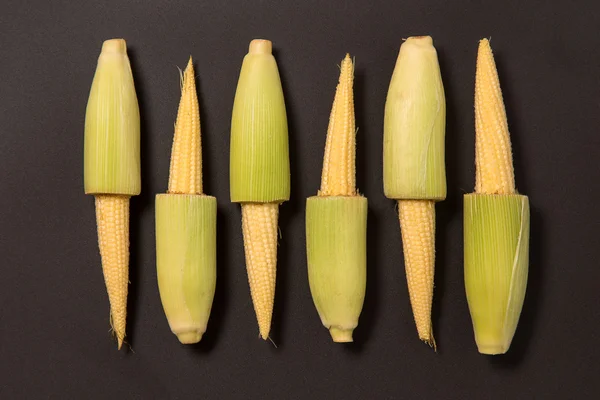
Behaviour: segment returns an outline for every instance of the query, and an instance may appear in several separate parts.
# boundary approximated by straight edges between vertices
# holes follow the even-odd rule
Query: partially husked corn
[[[330,117],[323,162],[321,185],[318,195],[307,198],[306,211],[306,229],[308,276],[312,297],[322,323],[329,331],[334,342],[353,342],[353,330],[357,327],[362,309],[366,290],[366,254],[367,198],[357,194],[355,170],[356,133],[353,94],[354,65],[348,53],[341,64],[340,75]]]
[[[518,194],[515,187],[510,137],[500,85],[492,52],[488,40],[484,39],[479,43],[475,89],[476,147],[476,182],[475,193],[464,195],[464,274],[466,293],[476,341],[480,354],[502,354],[508,351],[516,330],[525,296],[528,275],[529,259],[530,214],[528,197]]]
[[[168,193],[202,194],[202,154],[199,107],[192,59],[191,56],[182,77],[181,88],[182,92],[175,126],[175,130],[171,155],[170,170],[168,189]]]
[[[202,193],[202,166],[200,117],[193,64],[191,56],[182,77],[181,88],[181,96],[175,128],[171,157],[168,193],[156,195],[156,245],[158,285],[162,304],[171,330],[183,344],[198,343],[206,331],[214,297],[216,282],[216,198]]]
[[[274,301],[276,280],[278,208],[281,203],[288,200],[290,195],[290,174],[287,119],[282,87],[276,62],[272,54],[272,44],[269,40],[255,39],[250,44],[248,54],[244,57],[234,101],[231,129],[230,168],[230,185],[231,201],[241,203],[243,236],[247,271],[252,299],[259,327],[260,337],[265,340],[269,338]]]
[[[435,348],[436,344],[433,335],[431,317],[434,284],[435,258],[435,202],[446,198],[445,153],[444,149],[446,108],[444,90],[436,51],[431,36],[409,37],[401,46],[388,91],[385,108],[383,157],[384,161],[384,191],[386,196],[398,201],[399,217],[403,244],[406,274],[411,304],[419,338]]]
[[[128,288],[129,238],[129,201],[131,196],[139,194],[141,189],[140,162],[140,120],[137,99],[125,41],[121,38],[104,41],[93,81],[86,109],[84,143],[84,179],[85,193],[95,195],[95,203],[99,246],[104,276],[110,303],[110,321],[120,349],[126,334],[126,309]]]

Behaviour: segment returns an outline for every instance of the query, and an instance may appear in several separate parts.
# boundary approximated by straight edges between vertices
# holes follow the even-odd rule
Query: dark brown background
[[[112,1],[94,5],[86,2],[2,0],[0,16],[0,398],[27,398],[378,399],[495,399],[594,398],[600,388],[599,346],[600,310],[599,158],[600,128],[598,7],[595,2],[481,1],[258,2],[232,1]],[[464,291],[462,264],[462,195],[474,186],[473,89],[477,43],[481,37],[491,37],[502,82],[513,141],[518,189],[531,197],[532,223],[530,281],[521,320],[509,355],[490,358],[476,353]],[[402,37],[431,34],[438,49],[447,99],[447,148],[448,200],[438,205],[436,290],[433,321],[440,352],[435,353],[417,339],[407,295],[399,230],[393,203],[382,194],[382,121],[386,93]],[[281,240],[273,337],[279,347],[260,341],[245,276],[239,206],[228,201],[228,149],[230,116],[239,69],[250,39],[261,37],[273,40],[288,106],[292,173],[292,199],[281,208]],[[122,36],[128,41],[142,116],[143,193],[132,201],[131,227],[132,243],[128,331],[133,352],[118,352],[109,334],[109,312],[97,249],[93,200],[82,193],[82,155],[85,106],[102,40]],[[354,345],[334,345],[321,325],[310,296],[305,265],[304,203],[318,189],[325,134],[340,62],[346,51],[356,57],[356,108],[358,132],[358,185],[369,200],[368,289]],[[190,54],[195,58],[200,92],[206,192],[218,197],[218,286],[207,334],[198,346],[183,347],[170,332],[160,304],[156,281],[153,196],[166,190],[173,126],[180,92],[177,66],[184,66]]]

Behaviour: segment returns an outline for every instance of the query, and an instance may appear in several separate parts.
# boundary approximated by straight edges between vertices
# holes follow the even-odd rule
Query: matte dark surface
[[[596,398],[600,388],[600,279],[599,190],[600,120],[598,6],[595,2],[495,1],[412,1],[327,2],[165,1],[98,2],[2,0],[0,12],[0,399],[44,398],[361,399],[499,399]],[[503,88],[514,148],[517,187],[531,198],[532,222],[530,281],[521,320],[509,355],[491,358],[477,354],[464,292],[462,265],[462,195],[474,187],[473,90],[477,42],[491,36]],[[447,100],[447,148],[448,200],[438,205],[437,259],[434,328],[439,347],[437,354],[418,341],[408,300],[395,204],[382,194],[382,120],[386,93],[402,37],[431,34],[439,53]],[[239,205],[229,203],[228,154],[230,116],[239,69],[250,40],[259,36],[273,40],[288,106],[292,170],[292,200],[281,207],[281,232],[276,303],[272,336],[278,348],[259,340],[245,273]],[[84,111],[102,40],[122,36],[128,43],[142,113],[143,193],[131,201],[131,261],[128,336],[133,351],[118,351],[109,333],[109,312],[96,241],[93,199],[83,194],[82,167]],[[318,188],[325,135],[340,62],[346,51],[356,58],[356,106],[358,133],[358,186],[369,199],[368,288],[363,314],[352,345],[334,345],[320,322],[310,297],[305,264],[304,203]],[[174,121],[180,93],[177,66],[183,67],[191,53],[196,62],[202,123],[205,189],[218,198],[218,287],[208,331],[199,346],[183,347],[169,331],[155,283],[154,195],[166,190]]]

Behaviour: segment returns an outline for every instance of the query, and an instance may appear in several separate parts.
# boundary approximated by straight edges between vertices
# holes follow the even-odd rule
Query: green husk
[[[125,41],[121,39],[105,40],[99,59],[88,101],[85,122],[84,153],[84,185],[86,194],[107,194],[138,195],[141,190],[140,159],[140,121],[138,104]]]
[[[401,46],[389,88],[385,106],[383,159],[384,163],[384,190],[386,197],[393,199],[417,199],[444,200],[446,195],[445,158],[445,118],[446,110],[444,90],[437,55],[430,36],[408,38]]]
[[[158,283],[162,304],[171,329],[177,336],[181,343],[195,343],[199,341],[206,329],[214,297],[216,281],[216,201],[215,197],[203,195],[159,194],[156,198],[156,248]]]
[[[290,174],[287,119],[283,93],[276,61],[271,52],[271,42],[254,40],[251,44],[249,53],[244,57],[234,102],[231,127],[230,162],[230,194],[232,202],[280,202],[288,200],[290,195]]]
[[[480,353],[487,354],[502,354],[508,351],[516,329],[524,300],[527,285],[530,219],[528,196],[518,195],[503,195],[469,194],[464,196],[464,240],[465,284],[468,303],[472,319],[476,342]]]
[[[366,239],[367,217],[367,198],[360,196],[345,197],[339,196],[314,196],[307,199],[306,212],[306,226],[308,273],[309,281],[312,296],[323,325],[330,330],[334,342],[351,342],[353,329],[357,327],[364,300],[366,287]]]

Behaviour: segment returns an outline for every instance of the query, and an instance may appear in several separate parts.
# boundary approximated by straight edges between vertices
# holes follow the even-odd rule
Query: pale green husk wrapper
[[[206,329],[214,297],[216,281],[216,200],[213,196],[174,194],[161,194],[156,196],[156,243],[158,286],[163,307],[171,329],[182,343],[197,343]]]
[[[471,315],[476,342],[480,353],[487,354],[502,354],[509,350],[518,322],[525,296],[528,275],[529,255],[530,215],[528,197],[521,195],[501,195],[469,194],[464,196],[464,263],[465,267],[464,275],[467,299]]]
[[[138,195],[141,190],[140,159],[140,119],[137,99],[130,65],[126,52],[102,52],[99,58],[88,101],[85,122],[84,151],[84,185],[86,194],[107,194]]]
[[[283,93],[276,61],[271,54],[247,54],[244,59],[241,70],[234,102],[231,127],[230,162],[230,194],[232,202],[280,202],[290,199],[290,174],[287,119]]]
[[[446,197],[445,151],[444,145],[446,108],[444,90],[436,51],[430,37],[408,38],[401,47],[388,91],[385,108],[384,127],[384,148],[383,152],[384,170],[384,190],[386,197],[393,199],[419,199],[442,200]]]
[[[366,286],[366,244],[367,222],[367,199],[361,196],[347,197],[321,197],[315,196],[307,199],[306,214],[306,225],[308,276],[312,297],[323,324],[330,332],[335,342],[352,342],[352,332],[357,325],[364,301]]]

